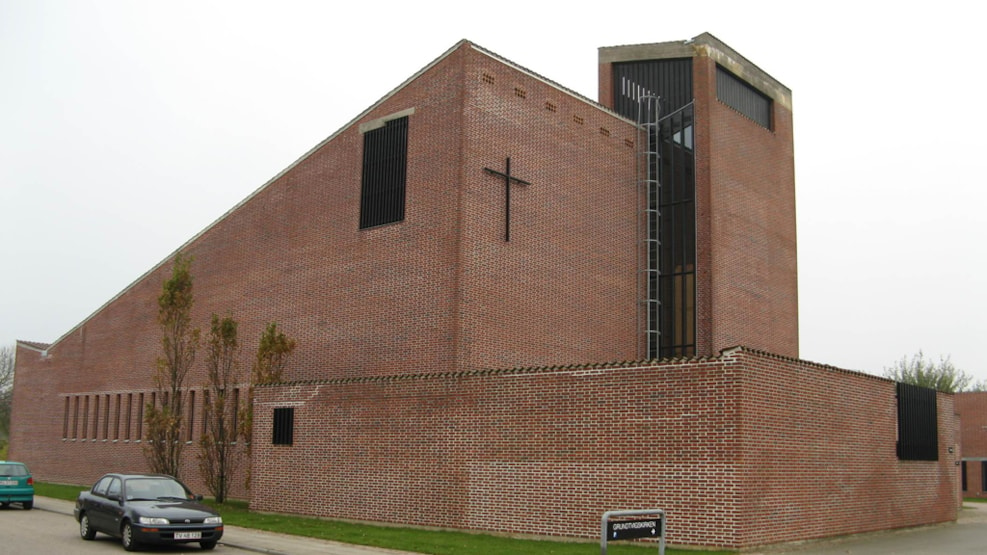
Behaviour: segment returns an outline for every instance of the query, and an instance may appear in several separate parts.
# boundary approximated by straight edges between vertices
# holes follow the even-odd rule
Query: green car
[[[11,503],[20,503],[25,510],[33,509],[34,495],[34,480],[26,465],[22,463],[9,461],[0,461],[0,507],[6,508]]]

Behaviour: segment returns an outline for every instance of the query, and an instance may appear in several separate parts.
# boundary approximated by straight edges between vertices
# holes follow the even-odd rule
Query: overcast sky
[[[982,96],[982,15],[973,2],[941,1],[914,8],[903,2],[533,2],[397,2],[0,0],[0,346],[22,340],[53,342],[257,188],[464,37],[593,100],[597,97],[597,47],[688,39],[708,31],[793,90],[798,221],[801,358],[874,374],[920,349],[933,359],[945,356],[979,379],[987,379],[984,209],[987,204],[984,170],[987,105]]]

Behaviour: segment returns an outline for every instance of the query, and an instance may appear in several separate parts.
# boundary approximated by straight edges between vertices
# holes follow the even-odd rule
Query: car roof
[[[107,473],[101,476],[100,479],[109,476],[119,477],[123,479],[142,478],[161,478],[181,481],[172,476],[164,474],[132,472],[110,472],[112,473]]]

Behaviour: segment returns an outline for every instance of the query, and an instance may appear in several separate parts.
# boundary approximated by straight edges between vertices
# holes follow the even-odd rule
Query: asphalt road
[[[0,536],[2,543],[0,551],[6,555],[51,554],[109,554],[122,553],[123,549],[118,540],[101,534],[93,541],[85,541],[81,539],[74,519],[61,513],[42,510],[26,511],[15,505],[4,509],[0,509]],[[201,553],[197,543],[182,547],[175,546],[153,551],[164,554]],[[254,552],[233,548],[224,548],[221,552],[231,554],[245,554]]]
[[[967,503],[964,507],[957,522],[895,531],[866,534],[829,540],[814,541],[796,545],[776,546],[760,553],[808,555],[870,555],[987,554],[987,504]],[[72,502],[36,497],[35,510],[25,511],[16,506],[0,510],[0,551],[3,555],[40,554],[49,555],[123,552],[118,540],[101,534],[93,541],[84,541],[79,537],[77,524],[72,515]],[[222,540],[214,553],[220,554],[315,555],[415,555],[404,552],[345,544],[227,526]],[[196,543],[185,546],[154,548],[148,552],[169,554],[203,553]]]
[[[124,552],[119,540],[99,533],[93,541],[82,540],[78,531],[78,525],[73,516],[73,502],[35,496],[35,510],[26,511],[16,505],[0,510],[0,555],[48,555],[100,553],[104,555]],[[178,554],[200,554],[204,553],[227,554],[306,555],[416,555],[405,552],[360,546],[254,530],[226,525],[224,535],[215,551],[209,552],[202,551],[196,543],[180,546],[156,546],[145,549],[145,553]]]
[[[851,536],[835,539],[806,542],[800,545],[789,545],[764,552],[773,555],[780,553],[803,555],[942,555],[987,554],[987,504],[977,503],[965,503],[956,523],[950,523]]]

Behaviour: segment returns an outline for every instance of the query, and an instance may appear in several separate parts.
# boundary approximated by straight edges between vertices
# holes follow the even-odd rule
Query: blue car
[[[34,499],[34,480],[26,465],[22,463],[10,461],[0,461],[0,507],[6,508],[12,503],[20,503],[25,510],[33,509]]]
[[[196,542],[205,550],[212,550],[223,535],[223,520],[214,510],[200,503],[202,495],[193,495],[186,486],[171,476],[156,474],[131,474],[113,473],[101,477],[91,489],[79,493],[74,511],[82,540],[92,540],[98,532],[120,538],[125,551],[135,551],[145,544],[180,544]]]

